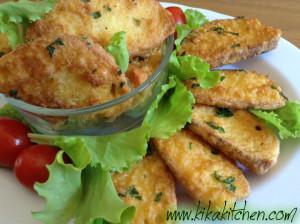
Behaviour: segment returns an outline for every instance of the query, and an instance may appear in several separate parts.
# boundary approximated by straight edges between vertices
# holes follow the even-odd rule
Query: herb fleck
[[[215,32],[219,35],[224,35],[225,33],[233,35],[239,36],[239,33],[229,31],[225,31],[224,28],[220,27],[214,27],[210,30]]]
[[[136,199],[138,200],[142,200],[142,197],[137,190],[135,186],[130,186],[125,195],[127,195],[127,194],[131,196],[131,197]]]
[[[230,110],[226,108],[217,108],[216,111],[216,115],[219,117],[223,117],[223,118],[227,117],[231,117],[233,116],[233,112]]]
[[[151,155],[153,151],[152,150],[151,146],[149,145],[148,144],[147,151],[146,155]]]
[[[191,149],[192,151],[192,142],[190,142],[188,146],[190,151]]]
[[[282,91],[279,91],[280,95],[286,100],[289,101],[289,98],[285,95],[284,94]]]
[[[133,19],[133,20],[136,26],[140,26],[141,24],[141,20],[134,18]]]
[[[215,155],[219,155],[219,151],[218,150],[213,148],[211,151],[211,153]]]
[[[224,183],[229,191],[235,192],[236,190],[236,186],[234,185],[235,179],[235,177],[231,176],[227,178],[222,177],[216,170],[213,174],[214,178],[218,181]]]
[[[107,6],[109,5],[104,5],[103,7],[106,11],[111,12],[112,11],[111,7]]]
[[[117,74],[120,76],[123,74],[121,70],[119,69],[118,68]]]
[[[120,83],[120,88],[122,88],[127,84],[123,81],[121,82]]]
[[[158,203],[159,201],[160,203],[163,193],[161,192],[157,194],[156,195],[154,201]]]
[[[141,62],[145,61],[145,58],[141,56],[138,56],[137,58],[139,62]]]
[[[91,1],[89,0],[81,0],[81,2],[85,3],[89,3]]]
[[[222,81],[224,81],[226,77],[227,76],[223,76],[219,79]]]
[[[236,44],[234,44],[230,47],[233,48],[238,48],[242,46],[238,43]]]
[[[122,193],[118,193],[119,197],[126,197],[126,195]]]
[[[214,129],[219,131],[221,133],[225,133],[225,129],[222,127],[218,125],[214,122],[210,121],[211,122],[206,122],[207,125]]]
[[[262,128],[258,125],[254,127],[256,128],[255,129],[258,131],[262,131]]]
[[[53,58],[53,55],[56,49],[56,46],[64,46],[64,43],[62,39],[61,38],[57,38],[57,39],[48,46],[47,45],[47,50],[51,58],[52,56]]]
[[[93,18],[96,19],[100,18],[102,16],[100,12],[98,11],[93,13],[92,14]]]
[[[191,87],[194,88],[200,87],[200,84],[198,83],[193,83]]]
[[[17,97],[18,93],[18,91],[14,89],[13,89],[9,91],[9,96],[13,97]]]
[[[275,85],[271,85],[271,88],[275,90],[278,90],[276,86]]]

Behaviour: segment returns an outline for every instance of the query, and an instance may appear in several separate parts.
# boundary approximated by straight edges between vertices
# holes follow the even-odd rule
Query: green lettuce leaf
[[[58,153],[56,161],[52,165],[48,166],[49,174],[49,178],[47,182],[43,184],[36,183],[34,187],[36,191],[40,196],[44,197],[47,201],[45,209],[43,212],[34,212],[33,217],[38,220],[42,221],[46,224],[56,223],[60,223],[62,224],[66,223],[73,217],[76,210],[82,194],[81,175],[81,170],[76,168],[72,165],[68,165],[63,162],[62,158],[62,153]]]
[[[273,111],[253,110],[251,110],[252,113],[267,123],[271,125],[277,130],[278,130],[279,135],[282,139],[291,138],[300,138],[300,105],[298,102],[288,101],[284,107]]]
[[[25,123],[25,120],[21,114],[14,108],[10,105],[9,104],[5,104],[4,106],[0,108],[0,117],[7,117],[21,121],[24,123]]]
[[[181,80],[185,80],[194,78],[198,79],[201,88],[209,89],[214,87],[220,83],[221,79],[219,71],[210,71],[210,65],[200,58],[199,57],[187,55],[183,56],[177,56],[177,52],[180,48],[182,42],[191,31],[200,27],[208,22],[207,18],[201,13],[195,10],[187,9],[185,13],[187,20],[187,24],[181,25],[177,25],[176,29],[177,33],[177,39],[175,40],[176,50],[172,54],[169,63],[169,69],[170,73],[177,76]]]
[[[178,56],[177,57],[176,52],[173,52],[171,59],[169,63],[169,69],[171,73],[172,74],[176,75],[180,80],[185,80],[194,78],[198,79],[201,88],[212,88],[219,84],[220,80],[221,82],[220,72],[216,71],[211,71],[210,69],[210,65],[204,61],[200,58],[195,56],[185,55],[187,56]]]
[[[150,127],[150,137],[155,138],[168,138],[186,125],[186,123],[191,121],[192,111],[192,107],[195,102],[195,100],[192,94],[180,81],[180,80],[173,76],[170,79],[168,84],[163,86],[162,91],[159,95],[157,99],[152,105],[148,111],[144,121],[143,125]]]
[[[208,22],[208,20],[205,15],[204,15],[200,12],[196,10],[188,9],[185,12],[185,14],[187,21],[188,26],[192,29],[196,29],[200,27],[206,23]]]
[[[108,47],[107,46],[107,51],[115,58],[116,62],[120,68],[123,74],[124,73],[127,71],[129,63],[129,54],[126,43],[126,33],[124,32],[117,32],[113,37]]]
[[[47,202],[44,210],[40,212],[34,212],[32,217],[47,224],[57,223],[66,224],[73,218],[77,224],[91,224],[96,220],[99,222],[105,220],[109,223],[129,224],[134,216],[135,208],[127,205],[120,199],[114,187],[110,172],[103,170],[100,165],[93,167],[89,166],[83,170],[77,168],[70,164],[65,164],[62,158],[63,152],[61,151],[58,155],[56,160],[52,165],[48,166],[49,174],[49,178],[47,182],[43,184],[39,183],[35,184],[35,189],[39,195],[45,198]]]
[[[18,25],[19,24],[17,24],[10,22],[4,22],[0,17],[0,33],[5,33],[8,39],[10,47],[13,49],[15,49],[19,44],[24,42],[24,38],[21,32],[20,33],[20,29]]]
[[[200,27],[203,25],[208,22],[207,18],[200,12],[196,10],[189,9],[185,11],[185,15],[187,20],[187,24],[178,24],[176,28],[177,35],[177,39],[175,41],[175,45],[177,49],[179,49],[182,42],[188,35],[191,31]]]
[[[105,170],[100,167],[102,166],[92,167],[90,166],[83,170],[82,177],[82,182],[84,195],[79,203],[79,206],[77,210],[76,221],[79,224],[92,222],[96,219],[101,218],[111,223],[116,223],[129,224],[133,218],[135,214],[135,208],[127,205],[119,198],[118,194],[115,189],[110,172]]]
[[[147,149],[148,131],[143,127],[132,130],[112,135],[104,136],[53,136],[39,135],[33,134],[29,135],[32,141],[41,144],[48,144],[60,147],[71,159],[77,168],[84,168],[91,164],[91,166],[97,166],[99,163],[105,171],[121,171],[129,169],[134,164],[139,161],[145,156]]]
[[[14,49],[20,44],[24,42],[24,36],[25,30],[28,26],[28,24],[41,19],[47,13],[52,10],[53,7],[57,0],[53,0],[35,1],[37,2],[26,0],[20,0],[18,1],[10,1],[0,4],[0,33],[4,33],[7,35],[10,45]]]
[[[177,39],[176,37],[175,43],[176,49],[179,49],[182,42],[188,35],[192,30],[188,25],[184,24],[178,24],[176,27]]]

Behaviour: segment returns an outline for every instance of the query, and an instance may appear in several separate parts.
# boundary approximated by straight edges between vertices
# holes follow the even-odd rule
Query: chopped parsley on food
[[[227,189],[230,191],[235,192],[236,190],[236,186],[234,185],[235,179],[235,177],[231,176],[226,178],[222,177],[216,170],[213,174],[214,178],[218,181],[226,185]]]
[[[220,132],[221,133],[225,133],[225,129],[214,122],[212,121],[207,121],[209,122],[205,122],[208,126]]]

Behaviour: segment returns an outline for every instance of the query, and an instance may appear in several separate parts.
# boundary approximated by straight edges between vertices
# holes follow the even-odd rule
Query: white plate
[[[283,141],[281,145],[281,154],[277,166],[266,175],[261,177],[249,176],[252,191],[247,200],[249,207],[265,211],[276,210],[286,210],[297,207],[300,209],[300,178],[299,174],[300,166],[300,140],[290,140],[288,141]],[[287,96],[295,100],[300,100],[300,50],[284,39],[281,39],[276,50],[258,57],[237,64],[233,66],[227,66],[227,68],[241,68],[253,70],[264,73],[269,74],[271,78],[279,83],[283,88]],[[31,224],[40,223],[33,220],[31,216],[31,211],[41,210],[43,207],[43,200],[18,184],[10,170],[0,169],[0,224]],[[213,19],[228,18],[228,16],[208,10],[198,9],[202,12],[211,20]],[[300,223],[299,213],[297,214],[293,223]],[[186,202],[185,198],[180,194],[181,202]],[[175,4],[164,3],[164,6],[175,5]],[[180,5],[176,5],[186,9],[187,7]],[[184,203],[179,203],[181,208]],[[248,223],[240,221],[236,223]],[[250,223],[259,223],[253,221]]]

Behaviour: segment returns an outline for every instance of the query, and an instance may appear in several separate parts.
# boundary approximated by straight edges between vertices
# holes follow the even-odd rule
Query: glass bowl
[[[138,126],[142,122],[147,111],[160,91],[162,85],[166,82],[168,75],[168,64],[174,45],[174,37],[170,36],[165,42],[163,49],[163,57],[161,63],[153,74],[145,82],[135,89],[124,95],[111,101],[98,105],[83,108],[73,109],[53,109],[41,107],[29,104],[23,101],[8,97],[5,97],[8,104],[12,105],[17,110],[23,115],[27,122],[28,122],[38,131],[44,134],[53,135],[107,135],[128,130]]]

